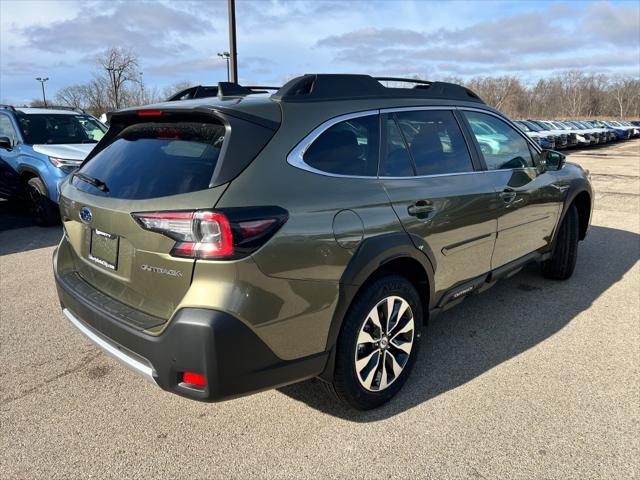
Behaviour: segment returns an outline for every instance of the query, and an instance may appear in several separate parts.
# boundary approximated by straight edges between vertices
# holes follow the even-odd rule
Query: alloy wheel
[[[357,340],[355,355],[355,371],[361,386],[370,391],[380,391],[384,390],[397,380],[407,364],[413,347],[415,327],[414,314],[408,302],[403,298],[396,296],[389,296],[380,301],[369,313],[360,329]]]

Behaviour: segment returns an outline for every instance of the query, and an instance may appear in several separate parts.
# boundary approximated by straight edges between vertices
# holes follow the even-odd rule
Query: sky
[[[340,72],[419,77],[434,80],[453,76],[465,79],[476,76],[516,75],[526,83],[570,69],[615,75],[640,77],[640,0],[598,1],[450,1],[408,0],[334,1],[237,0],[236,6],[240,84],[279,85],[298,74]],[[226,79],[226,62],[215,54],[228,49],[227,1],[62,0],[0,0],[0,102],[20,104],[40,97],[40,85],[33,77],[48,76],[47,90],[51,96],[65,86],[86,83],[92,76],[96,54],[112,46],[131,48],[138,56],[146,85],[161,88],[185,79],[195,84],[213,84]]]

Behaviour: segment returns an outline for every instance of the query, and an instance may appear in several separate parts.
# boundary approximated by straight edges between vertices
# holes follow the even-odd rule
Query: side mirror
[[[9,137],[4,136],[0,136],[0,149],[10,150],[14,147]]]
[[[559,170],[565,165],[566,156],[558,151],[550,150],[543,150],[542,158],[544,163],[547,170]]]

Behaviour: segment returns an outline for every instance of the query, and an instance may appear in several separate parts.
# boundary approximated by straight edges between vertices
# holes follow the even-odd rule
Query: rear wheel
[[[27,205],[31,216],[36,224],[40,226],[48,226],[53,225],[59,222],[59,212],[56,204],[49,199],[47,195],[47,191],[45,186],[41,179],[37,177],[33,177],[28,180],[26,186]]]
[[[577,257],[579,234],[579,218],[576,206],[572,204],[567,212],[558,232],[552,257],[542,265],[542,272],[545,277],[558,280],[565,280],[571,277],[575,268]]]
[[[390,275],[378,279],[360,293],[356,298],[345,319],[336,349],[336,362],[332,387],[337,396],[346,403],[357,409],[366,410],[378,407],[388,401],[400,390],[407,378],[418,354],[423,311],[419,295],[413,285],[405,277]]]

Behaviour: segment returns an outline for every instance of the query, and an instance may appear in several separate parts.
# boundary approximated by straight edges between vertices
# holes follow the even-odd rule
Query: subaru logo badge
[[[82,222],[86,224],[90,223],[92,216],[91,210],[87,207],[82,207],[79,212],[79,216]]]

